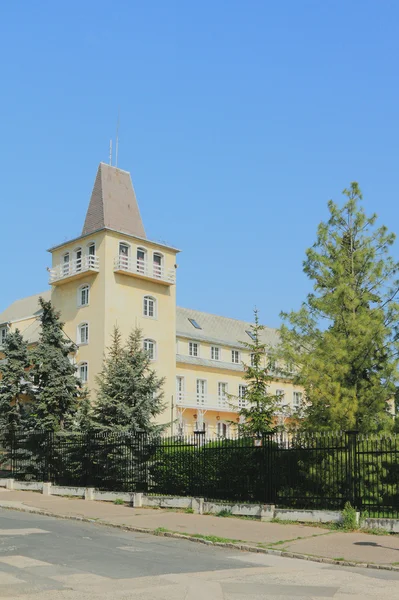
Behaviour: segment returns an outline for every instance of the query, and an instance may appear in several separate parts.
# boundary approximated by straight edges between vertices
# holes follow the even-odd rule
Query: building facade
[[[165,378],[164,389],[166,408],[159,421],[170,425],[170,431],[189,434],[195,430],[204,430],[210,434],[226,435],[239,420],[238,411],[245,403],[244,365],[252,361],[244,342],[250,342],[250,323],[184,308],[176,307],[176,259],[179,249],[147,239],[129,172],[100,163],[81,236],[51,248],[52,266],[48,269],[50,289],[40,294],[16,301],[0,315],[0,346],[7,332],[18,328],[30,345],[37,343],[40,331],[39,296],[51,301],[61,313],[65,334],[77,344],[77,350],[73,358],[77,362],[79,376],[95,397],[96,377],[101,370],[103,360],[114,326],[118,326],[124,338],[137,326],[142,330],[144,345],[159,376]],[[302,390],[294,386],[291,377],[279,375],[276,369],[270,391],[280,394],[286,410],[281,412],[280,418],[295,411],[302,403]],[[264,328],[262,341],[272,348],[279,341],[276,330]]]

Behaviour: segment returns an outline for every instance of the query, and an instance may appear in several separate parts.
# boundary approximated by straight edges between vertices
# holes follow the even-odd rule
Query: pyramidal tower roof
[[[82,235],[88,235],[100,229],[107,228],[140,237],[146,238],[145,232],[129,171],[125,171],[104,163],[100,163],[97,173],[83,229]]]

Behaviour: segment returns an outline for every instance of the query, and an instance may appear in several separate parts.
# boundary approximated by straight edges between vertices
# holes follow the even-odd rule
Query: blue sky
[[[265,324],[278,326],[280,311],[299,307],[310,286],[301,270],[305,249],[314,242],[317,224],[327,215],[326,204],[329,198],[341,201],[341,192],[353,179],[360,182],[367,211],[377,211],[380,221],[399,234],[398,172],[399,48],[399,4],[394,0],[262,0],[206,0],[196,3],[176,0],[151,2],[72,0],[65,3],[28,0],[3,4],[0,12],[1,88],[1,133],[0,156],[2,168],[0,258],[1,264],[0,311],[15,299],[47,289],[48,248],[80,233],[99,161],[108,161],[109,138],[115,137],[117,112],[120,108],[119,167],[130,170],[148,236],[180,247],[177,294],[179,305],[242,319],[250,319],[255,303]],[[399,258],[398,243],[392,252]]]

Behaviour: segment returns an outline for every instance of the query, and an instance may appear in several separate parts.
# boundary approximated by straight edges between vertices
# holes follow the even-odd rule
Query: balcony
[[[203,394],[200,393],[194,394],[176,393],[176,405],[181,408],[188,408],[206,410],[212,410],[222,412],[237,412],[240,407],[237,402],[244,402],[243,400],[234,398],[230,399],[225,395],[217,396],[219,395]]]
[[[164,285],[171,285],[175,284],[175,269],[171,268],[166,270],[163,266],[138,259],[134,259],[124,256],[118,256],[114,262],[114,272],[157,282]]]
[[[50,275],[49,284],[54,285],[58,285],[77,279],[84,277],[88,273],[95,273],[99,271],[99,260],[97,256],[93,255],[89,255],[81,258],[57,265],[49,270]]]

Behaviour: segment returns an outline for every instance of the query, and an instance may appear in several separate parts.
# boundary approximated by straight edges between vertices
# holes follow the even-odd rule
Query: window
[[[80,362],[78,369],[79,377],[81,381],[83,384],[87,383],[88,379],[88,363],[86,362],[82,362],[81,364]]]
[[[194,427],[194,431],[197,432],[207,432],[207,424],[204,420],[198,419],[199,420],[195,421]]]
[[[240,354],[238,350],[232,350],[231,357],[232,363],[239,364],[240,360]]]
[[[70,256],[69,252],[68,252],[64,254],[63,259],[63,275],[64,277],[69,275],[70,265],[69,266],[70,260]]]
[[[227,423],[219,421],[217,424],[217,432],[218,436],[223,437],[227,437],[227,436],[229,432],[229,426]]]
[[[197,329],[202,329],[201,327],[196,320],[192,318],[188,318],[189,322]]]
[[[197,396],[196,394],[197,405],[201,406],[205,404],[206,400],[207,390],[207,384],[206,380],[202,379],[197,379],[196,386],[196,390]]]
[[[198,357],[199,355],[199,344],[195,342],[189,342],[189,355],[194,357]]]
[[[163,257],[162,255],[158,253],[154,253],[153,256],[153,273],[154,277],[159,278],[163,277],[162,276],[162,269]]]
[[[182,403],[183,398],[184,396],[184,392],[185,386],[184,377],[180,376],[176,376],[176,391],[177,403]]]
[[[256,354],[252,353],[250,355],[250,362],[251,366],[254,366],[255,364],[255,355]]]
[[[145,339],[143,344],[144,348],[144,349],[148,354],[150,360],[155,360],[156,358],[156,342],[153,340],[149,339]]]
[[[293,406],[294,410],[298,410],[301,408],[302,404],[302,393],[300,392],[293,392]]]
[[[75,258],[76,272],[77,272],[81,271],[82,267],[82,250],[81,248],[77,248],[75,251]]]
[[[220,360],[220,348],[218,347],[212,346],[211,349],[211,359],[214,360]]]
[[[156,299],[150,296],[144,296],[143,305],[143,312],[144,316],[152,318],[156,318]]]
[[[277,389],[276,392],[276,397],[277,397],[279,402],[283,402],[284,400],[285,395],[285,391],[281,389]]]
[[[224,408],[222,407],[226,407],[227,403],[227,394],[228,384],[224,382],[218,382],[218,406]]]
[[[1,327],[0,330],[0,345],[4,345],[3,344],[5,341],[7,334],[7,327]]]
[[[239,386],[238,399],[238,404],[239,408],[243,408],[245,407],[247,403],[246,400],[247,386],[243,384],[240,384]]]
[[[95,266],[95,253],[96,255],[95,242],[91,243],[87,246],[88,256],[88,267],[90,268]]]
[[[128,269],[129,265],[129,262],[130,248],[128,244],[120,242],[119,245],[119,266],[125,269]]]
[[[87,306],[89,303],[89,293],[90,285],[86,284],[81,286],[78,289],[78,306],[81,307]]]
[[[137,272],[140,273],[144,274],[146,269],[145,270],[146,254],[146,250],[142,248],[137,248]]]
[[[246,330],[246,332],[250,338],[254,341],[256,341],[256,337],[254,333],[250,330]]]
[[[271,373],[275,373],[276,371],[276,362],[273,358],[269,356],[268,359],[268,369]]]
[[[87,344],[89,339],[89,327],[88,323],[83,323],[78,326],[78,344]]]

